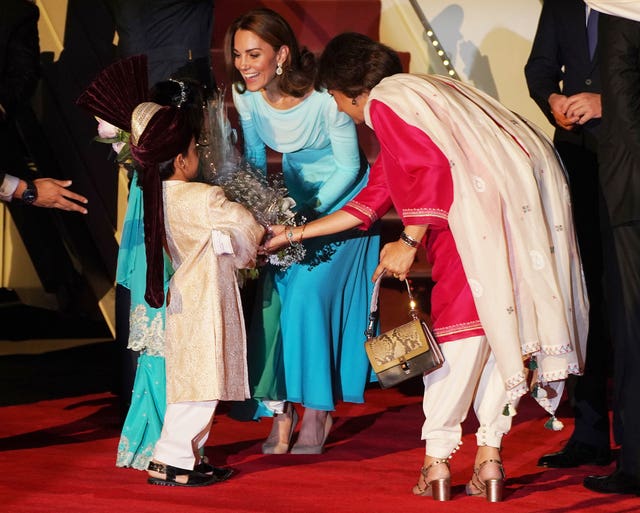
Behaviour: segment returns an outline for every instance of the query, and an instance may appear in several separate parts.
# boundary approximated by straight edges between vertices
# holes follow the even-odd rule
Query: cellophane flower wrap
[[[276,178],[269,178],[260,170],[253,166],[240,155],[235,145],[236,141],[235,131],[231,127],[226,112],[223,89],[218,89],[216,93],[205,105],[204,127],[199,143],[203,179],[207,182],[220,186],[229,200],[239,203],[250,211],[258,223],[267,228],[271,225],[283,225],[294,226],[304,222],[304,218],[297,216],[293,210],[296,204],[294,200],[288,196],[288,192],[282,181]],[[304,246],[298,242],[290,245],[267,257],[268,262],[285,270],[291,265],[304,259],[306,252]]]

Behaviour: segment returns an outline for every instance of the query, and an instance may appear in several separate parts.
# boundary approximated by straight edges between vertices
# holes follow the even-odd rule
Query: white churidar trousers
[[[263,400],[263,405],[275,414],[280,414],[284,413],[284,409],[287,401],[279,400]]]
[[[448,458],[459,447],[462,431],[461,424],[465,419],[472,403],[480,425],[476,434],[477,446],[488,446],[500,448],[502,438],[511,428],[512,416],[502,415],[507,399],[504,381],[497,367],[495,359],[485,336],[478,336],[444,343],[440,346],[446,360],[441,368],[424,376],[425,390],[423,400],[423,408],[425,419],[422,430],[422,439],[426,441],[426,455],[442,459]]]
[[[204,446],[208,438],[215,410],[219,401],[204,401],[202,402],[184,402],[167,404],[164,422],[160,438],[157,443],[154,452],[154,460],[161,463],[184,469],[191,470],[200,458],[200,451]]]

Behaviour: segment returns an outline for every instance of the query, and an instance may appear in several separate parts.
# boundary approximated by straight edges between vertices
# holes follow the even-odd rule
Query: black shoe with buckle
[[[599,493],[622,494],[631,494],[640,495],[640,479],[626,474],[619,470],[615,470],[612,474],[603,476],[589,476],[584,478],[583,485],[588,489]]]
[[[215,477],[217,482],[225,481],[231,477],[235,473],[234,469],[227,467],[226,468],[216,467],[203,460],[198,464],[194,466],[194,471],[211,476]]]
[[[607,465],[612,462],[612,456],[610,448],[606,447],[601,448],[576,441],[570,440],[561,451],[544,455],[538,460],[538,466],[554,468],[571,468],[583,465],[598,465],[602,466]]]
[[[151,461],[147,470],[166,475],[164,478],[152,477],[150,476],[147,481],[149,484],[165,486],[188,487],[196,487],[212,485],[219,481],[214,475],[209,475],[198,472],[194,470],[184,469]],[[186,483],[177,479],[178,476],[187,476]]]

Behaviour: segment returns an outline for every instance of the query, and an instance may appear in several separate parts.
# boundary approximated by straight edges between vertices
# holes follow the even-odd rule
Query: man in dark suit
[[[39,11],[34,2],[26,0],[3,0],[0,10],[0,200],[7,202],[17,199],[28,205],[78,211],[86,214],[86,209],[74,201],[86,203],[87,199],[66,189],[72,182],[43,178],[30,181],[25,162],[25,151],[17,130],[16,122],[23,110],[29,108],[30,102],[40,77],[38,21]],[[8,172],[18,174],[21,178],[7,174]]]
[[[37,24],[39,11],[33,2],[25,0],[5,0],[0,11],[0,148],[0,169],[21,172],[24,164],[22,145],[18,135],[15,123],[21,112],[28,104],[35,90],[40,76],[39,49],[39,40]]]
[[[600,162],[599,172],[605,198],[612,243],[605,253],[606,287],[609,299],[614,351],[614,412],[620,423],[614,426],[620,447],[616,470],[609,475],[585,477],[584,486],[600,493],[640,494],[640,272],[640,133],[640,2],[616,0],[587,0],[588,5],[601,12],[599,31],[602,85],[602,121],[599,150]]]
[[[543,6],[531,53],[524,69],[530,94],[555,128],[554,144],[564,163],[568,174],[572,200],[572,208],[590,302],[590,322],[584,375],[576,379],[573,397],[575,420],[574,431],[564,448],[558,452],[542,456],[537,464],[541,466],[566,468],[586,464],[606,465],[611,461],[609,421],[607,403],[609,335],[604,312],[602,244],[599,211],[602,195],[598,179],[598,167],[597,140],[601,114],[600,81],[598,62],[596,12],[591,13],[582,0],[545,0]]]
[[[213,87],[210,60],[214,4],[213,0],[108,0],[116,25],[119,38],[118,49],[121,58],[139,54],[146,54],[148,59],[149,83],[152,87],[156,82],[177,76],[181,78],[189,77],[197,80],[208,88]]]

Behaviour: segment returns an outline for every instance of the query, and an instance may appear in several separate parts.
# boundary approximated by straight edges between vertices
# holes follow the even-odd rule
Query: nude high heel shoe
[[[449,470],[449,464],[448,460],[436,459],[426,467],[422,467],[420,471],[423,483],[422,487],[419,479],[418,483],[412,489],[413,494],[421,496],[432,496],[435,501],[446,501],[450,500],[450,476],[428,480],[428,474],[430,469],[437,465],[443,464],[447,466],[447,470]]]
[[[322,454],[324,451],[324,445],[331,429],[333,424],[333,419],[331,415],[327,414],[324,424],[323,429],[323,437],[321,442],[317,445],[303,445],[298,442],[291,447],[291,454]]]
[[[274,423],[271,433],[267,439],[262,445],[262,454],[287,454],[295,428],[298,422],[298,415],[295,409],[291,403],[288,403],[288,405],[283,413],[275,416],[273,421]],[[285,422],[287,418],[290,418],[290,425],[287,440],[286,442],[281,442],[279,436],[279,428],[278,424],[281,422]]]
[[[503,498],[505,475],[501,460],[489,459],[482,462],[478,467],[474,468],[474,472],[471,480],[466,486],[466,494],[472,496],[485,497],[488,502],[501,502]],[[483,479],[480,474],[485,466],[490,464],[497,465],[501,477],[495,477]]]

